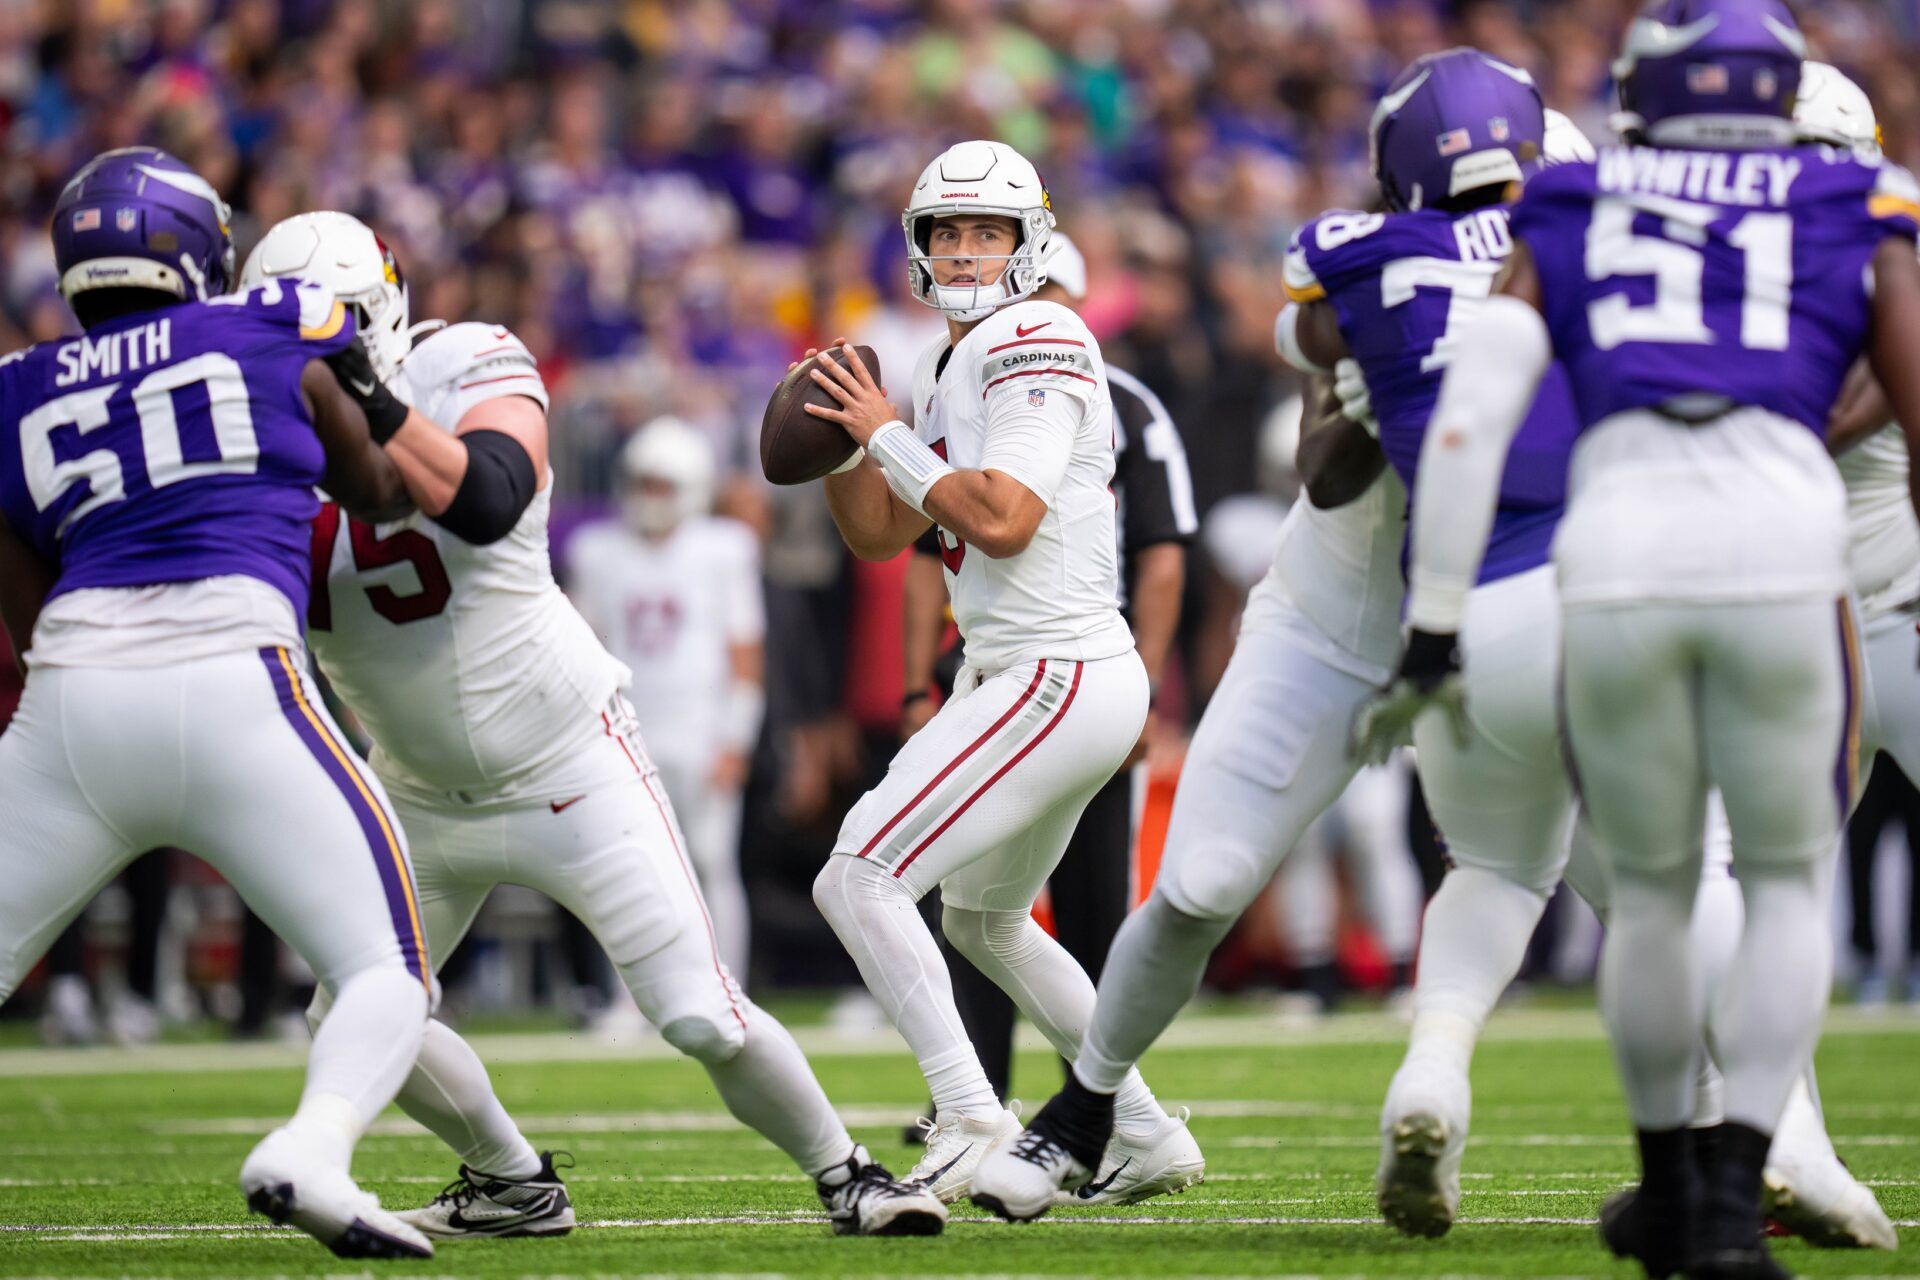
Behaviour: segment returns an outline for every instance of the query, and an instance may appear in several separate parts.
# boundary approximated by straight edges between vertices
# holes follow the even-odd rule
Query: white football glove
[[[1356,359],[1349,356],[1337,361],[1334,368],[1334,390],[1344,416],[1365,428],[1376,439],[1379,435],[1379,425],[1372,410],[1370,396],[1362,370]]]
[[[1398,671],[1388,685],[1364,702],[1355,715],[1349,750],[1353,758],[1369,764],[1383,763],[1397,747],[1411,744],[1413,723],[1430,709],[1437,709],[1444,717],[1458,746],[1467,747],[1468,723],[1457,636],[1429,633],[1412,630]]]

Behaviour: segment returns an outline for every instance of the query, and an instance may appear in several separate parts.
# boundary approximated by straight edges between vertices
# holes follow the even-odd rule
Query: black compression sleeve
[[[444,528],[469,544],[486,545],[500,540],[511,531],[533,498],[537,483],[531,458],[523,446],[509,434],[491,430],[476,430],[459,436],[468,450],[468,465],[461,483],[447,509],[434,519]]]

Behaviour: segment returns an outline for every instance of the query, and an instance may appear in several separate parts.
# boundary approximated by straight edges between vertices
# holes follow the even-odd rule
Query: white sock
[[[1740,881],[1747,921],[1734,963],[1715,1004],[1713,1020],[1719,1064],[1725,1077],[1726,1118],[1770,1134],[1776,1130],[1790,1094],[1810,1062],[1825,1009],[1831,975],[1832,949],[1815,866],[1742,868]]]
[[[1077,961],[1025,911],[973,911],[949,906],[944,909],[943,931],[956,948],[1009,996],[1059,1052],[1070,1060],[1078,1056],[1095,1007],[1095,988]],[[1160,1125],[1167,1117],[1135,1068],[1125,1074],[1115,1095],[1115,1126],[1136,1132]]]
[[[1705,1021],[1700,985],[1693,976],[1694,962],[1689,943],[1689,924],[1699,877],[1697,864],[1689,864],[1663,875],[1641,873],[1616,864],[1611,908],[1601,960],[1599,1002],[1614,1048],[1630,1113],[1638,1129],[1673,1130],[1688,1124],[1694,1113],[1694,1084]]]
[[[330,1013],[315,1032],[300,1106],[290,1127],[329,1137],[328,1144],[344,1166],[354,1143],[397,1093],[417,1054],[427,1011],[427,995],[421,981],[397,963],[362,970],[343,983],[334,995]]]
[[[1712,1008],[1736,954],[1743,928],[1744,908],[1738,883],[1721,868],[1706,872],[1696,897],[1690,928],[1689,943],[1694,960],[1694,978],[1702,990],[1702,1008]],[[1713,1026],[1710,1019],[1696,1074],[1694,1111],[1690,1123],[1695,1128],[1713,1127],[1725,1120],[1724,1079],[1714,1060]]]
[[[814,883],[814,900],[855,962],[867,986],[906,1041],[927,1080],[938,1118],[963,1114],[984,1118],[998,1115],[1002,1108],[961,1022],[954,999],[949,971],[911,893],[884,869],[854,855],[832,855]]]
[[[1838,1158],[1819,1112],[1807,1078],[1804,1074],[1794,1085],[1776,1128],[1768,1163],[1792,1170],[1807,1170],[1836,1162]]]
[[[1467,1021],[1476,1036],[1519,968],[1546,903],[1546,895],[1486,870],[1458,865],[1449,871],[1425,911],[1414,995],[1415,1014],[1446,1013]],[[1452,1054],[1445,1037],[1430,1046],[1423,1040],[1421,1020],[1416,1016],[1408,1057],[1427,1051]],[[1456,1025],[1444,1020],[1428,1020],[1427,1027],[1443,1029]]]
[[[1156,892],[1125,920],[1115,938],[1101,973],[1093,1019],[1072,1069],[1081,1083],[1094,1092],[1116,1094],[1140,1059],[1197,992],[1209,957],[1233,926],[1233,920],[1203,919],[1184,914]]]
[[[768,1013],[749,1002],[743,1005],[748,1030],[743,1048],[727,1061],[707,1064],[708,1073],[730,1112],[785,1152],[805,1172],[817,1179],[822,1172],[847,1161],[855,1144],[824,1093],[804,1055],[784,1026]]]
[[[485,1066],[472,1049],[455,1031],[436,1020],[429,1021],[416,1064],[397,1097],[402,1110],[443,1140],[472,1169],[503,1178],[527,1178],[540,1171],[540,1158],[495,1095]]]

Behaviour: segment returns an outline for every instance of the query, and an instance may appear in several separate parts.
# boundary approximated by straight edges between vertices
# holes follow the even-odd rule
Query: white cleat
[[[462,1164],[458,1177],[424,1207],[394,1215],[435,1240],[492,1237],[561,1236],[577,1224],[568,1193],[554,1166],[554,1152],[541,1152],[541,1168],[529,1178],[513,1179],[480,1173]]]
[[[1044,1119],[1037,1116],[1043,1127],[1018,1130],[995,1143],[976,1169],[971,1194],[972,1203],[1009,1221],[1031,1221],[1045,1214],[1064,1194],[1071,1203],[1070,1189],[1087,1180],[1093,1171],[1081,1163],[1044,1130]]]
[[[284,1128],[275,1130],[258,1144],[243,1165],[239,1181],[250,1208],[278,1223],[296,1226],[326,1245],[337,1256],[348,1258],[432,1258],[434,1249],[427,1237],[397,1216],[382,1209],[376,1196],[357,1187],[347,1172],[309,1154],[298,1137]]]
[[[1183,1106],[1178,1116],[1170,1116],[1146,1134],[1130,1134],[1116,1127],[1096,1175],[1074,1190],[1057,1192],[1053,1202],[1062,1205],[1134,1204],[1160,1194],[1181,1192],[1204,1181],[1205,1159],[1186,1123],[1191,1111]]]
[[[1895,1251],[1898,1247],[1897,1232],[1871,1190],[1856,1180],[1836,1157],[1812,1167],[1770,1164],[1764,1171],[1763,1212],[1788,1230],[1820,1248],[1876,1248]]]
[[[1377,1203],[1384,1219],[1404,1235],[1434,1238],[1446,1235],[1457,1215],[1460,1197],[1459,1177],[1470,1112],[1470,1093],[1465,1076],[1451,1071],[1445,1079],[1429,1068],[1416,1080],[1404,1065],[1390,1087],[1381,1121],[1382,1151],[1376,1178]]]
[[[970,1192],[975,1171],[991,1146],[1002,1138],[1016,1136],[1023,1131],[1019,1119],[1012,1111],[1002,1108],[994,1116],[980,1119],[964,1116],[949,1121],[938,1119],[928,1131],[925,1153],[905,1180],[930,1192],[943,1204],[951,1204],[967,1196]]]

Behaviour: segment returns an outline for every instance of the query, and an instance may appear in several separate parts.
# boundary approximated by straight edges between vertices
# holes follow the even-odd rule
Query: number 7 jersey
[[[329,503],[313,523],[311,548],[315,585],[309,616],[309,643],[326,677],[375,740],[369,760],[390,791],[430,804],[520,801],[572,796],[633,774],[633,766],[609,737],[617,733],[632,748],[631,726],[613,695],[629,681],[627,669],[607,652],[555,583],[547,550],[551,484],[540,489],[507,537],[486,546],[469,545],[421,515],[377,526],[354,520]],[[475,405],[500,396],[524,395],[546,408],[548,397],[531,353],[506,329],[468,322],[443,329],[415,346],[394,382],[394,391],[448,431]]]
[[[1760,407],[1802,424],[1821,436],[1847,370],[1865,345],[1871,293],[1868,267],[1881,239],[1893,234],[1912,240],[1920,228],[1920,197],[1909,174],[1892,163],[1867,164],[1833,148],[1811,147],[1737,153],[1610,147],[1595,162],[1558,165],[1532,177],[1512,216],[1513,233],[1528,246],[1539,275],[1556,358],[1565,363],[1585,427],[1628,409],[1662,409],[1685,420],[1705,418],[1732,406]]]

